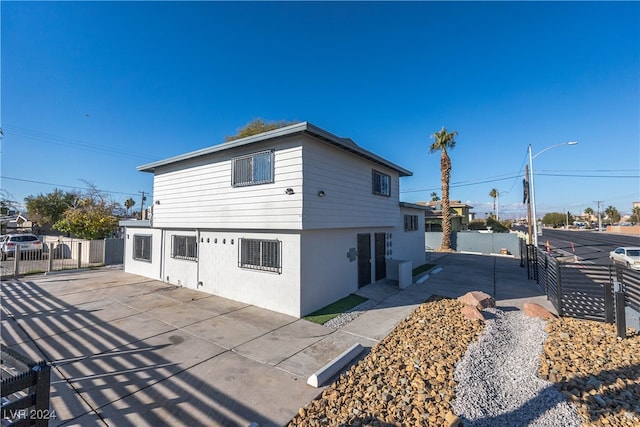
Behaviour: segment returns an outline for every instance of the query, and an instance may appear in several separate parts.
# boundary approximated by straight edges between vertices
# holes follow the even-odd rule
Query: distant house
[[[470,210],[474,207],[457,200],[450,201],[451,225],[453,232],[464,231],[469,230],[469,224],[473,219],[474,215]],[[425,206],[429,208],[425,213],[425,230],[428,232],[442,232],[442,209],[440,201],[430,201],[428,202],[417,202],[418,205]]]
[[[299,317],[306,315],[371,283],[386,278],[389,261],[408,260],[414,267],[425,263],[424,207],[399,202],[399,179],[411,172],[361,147],[349,139],[338,137],[307,122],[303,122],[257,135],[236,140],[141,166],[137,170],[154,174],[153,211],[150,219],[142,221],[122,221],[125,231],[125,271],[195,289]]]
[[[21,233],[32,232],[33,228],[33,223],[20,213],[8,216],[3,216],[0,220],[2,234]]]

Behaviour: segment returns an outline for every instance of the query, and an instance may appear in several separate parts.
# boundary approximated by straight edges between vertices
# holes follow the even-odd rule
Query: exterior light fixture
[[[287,195],[291,195],[295,194],[293,189],[291,188],[287,188],[285,191],[285,192]]]
[[[322,190],[321,189],[318,193],[318,196],[321,197],[325,197],[325,192]]]

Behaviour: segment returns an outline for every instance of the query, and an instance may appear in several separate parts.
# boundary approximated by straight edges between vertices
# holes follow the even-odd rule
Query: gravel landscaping
[[[548,321],[527,317],[520,311],[508,312],[492,309],[485,311],[486,322],[466,320],[461,314],[462,305],[459,301],[433,296],[400,324],[366,356],[323,390],[320,396],[304,407],[290,422],[289,426],[345,426],[368,425],[375,426],[454,425],[565,426],[572,425],[595,426],[640,426],[640,335],[628,328],[626,339],[617,339],[615,325],[565,318]]]

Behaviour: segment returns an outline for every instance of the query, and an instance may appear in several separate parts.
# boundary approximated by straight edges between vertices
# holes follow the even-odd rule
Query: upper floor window
[[[374,194],[386,196],[390,196],[390,188],[391,180],[390,176],[374,170],[372,172],[372,177],[373,185],[372,190]]]
[[[404,231],[412,231],[419,230],[418,217],[417,215],[404,215]]]
[[[274,181],[274,155],[273,151],[265,151],[261,152],[233,158],[232,163],[232,186],[244,186],[271,183]]]
[[[151,261],[151,249],[152,235],[133,235],[133,259],[145,261]]]
[[[197,240],[195,236],[188,236],[172,235],[172,251],[171,253],[173,258],[193,260],[197,260]]]

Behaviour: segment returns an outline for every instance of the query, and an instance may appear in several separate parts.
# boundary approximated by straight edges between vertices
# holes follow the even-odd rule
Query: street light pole
[[[541,154],[545,152],[554,148],[566,145],[575,145],[579,142],[575,141],[571,141],[550,146],[542,150],[534,155],[532,155],[532,147],[530,143],[528,147],[529,157],[530,188],[531,190],[530,198],[531,196],[532,223],[533,221],[533,243],[536,248],[538,247],[538,235],[537,216],[535,200],[534,172],[533,169],[533,160]]]

